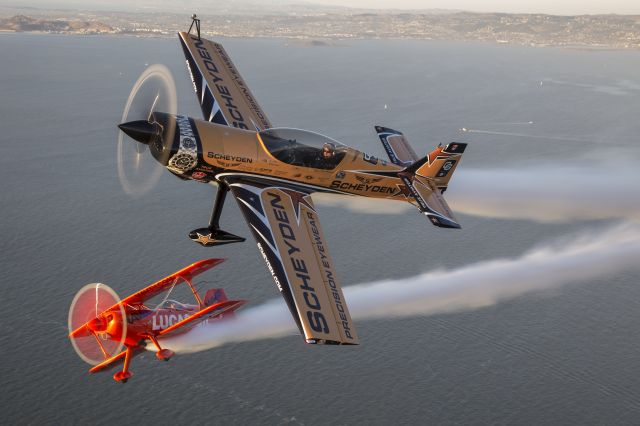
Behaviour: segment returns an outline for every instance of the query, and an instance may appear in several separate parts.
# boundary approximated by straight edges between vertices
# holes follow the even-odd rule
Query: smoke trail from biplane
[[[518,258],[500,259],[478,263],[448,271],[434,271],[413,277],[348,286],[344,290],[352,315],[356,321],[373,318],[420,316],[482,308],[529,293],[557,288],[566,285],[601,279],[621,271],[640,271],[640,226],[625,224],[609,230],[588,233],[563,242],[550,243],[531,250]],[[274,338],[298,332],[283,301],[278,299],[240,311],[222,327],[212,324],[203,324],[187,334],[164,340],[164,345],[179,352],[192,352],[209,349],[228,343]]]
[[[596,163],[590,168],[572,167],[560,164],[509,169],[458,169],[447,192],[445,198],[455,213],[486,217],[533,220],[540,222],[565,222],[577,220],[618,219],[640,221],[640,180],[637,166]],[[317,204],[335,206],[357,211],[361,213],[383,214],[404,213],[413,206],[392,201],[382,202],[361,197],[338,196],[323,194],[314,195]]]

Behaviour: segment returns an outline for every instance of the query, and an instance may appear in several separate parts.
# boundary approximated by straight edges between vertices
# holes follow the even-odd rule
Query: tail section
[[[446,189],[455,169],[459,163],[460,159],[466,148],[466,143],[453,142],[445,146],[440,145],[427,156],[408,167],[406,171],[414,173],[418,176],[431,179],[442,192]]]
[[[446,189],[454,171],[458,164],[462,154],[466,148],[466,143],[453,142],[445,146],[440,145],[428,155],[409,166],[398,174],[413,197],[420,212],[426,215],[435,226],[447,228],[461,228],[444,198],[442,194]]]
[[[206,293],[204,299],[204,306],[210,306],[217,303],[223,302],[228,300],[226,295],[224,289],[209,289]]]

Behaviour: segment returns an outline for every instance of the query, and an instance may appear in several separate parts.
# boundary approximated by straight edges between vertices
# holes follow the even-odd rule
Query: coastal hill
[[[82,34],[89,34],[112,33],[117,32],[111,27],[101,22],[95,21],[92,22],[79,20],[45,19],[39,19],[23,15],[17,15],[12,17],[4,19],[0,18],[0,30],[4,31],[25,32],[69,33]]]

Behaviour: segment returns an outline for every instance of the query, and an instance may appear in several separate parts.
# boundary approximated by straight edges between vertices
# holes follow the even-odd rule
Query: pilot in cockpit
[[[335,145],[332,143],[325,143],[323,146],[322,151],[322,155],[324,160],[330,160],[334,157],[335,153]]]

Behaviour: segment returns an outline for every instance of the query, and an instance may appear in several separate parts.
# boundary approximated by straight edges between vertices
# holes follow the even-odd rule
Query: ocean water
[[[208,257],[225,257],[229,260],[206,276],[231,297],[248,299],[254,306],[278,296],[277,291],[252,241],[208,249],[193,244],[186,236],[190,230],[207,224],[214,191],[210,186],[180,181],[165,173],[156,189],[141,198],[130,198],[120,189],[116,168],[116,128],[131,86],[147,64],[164,63],[172,70],[178,87],[179,111],[196,117],[200,114],[176,39],[156,39],[0,34],[0,235],[3,309],[0,314],[0,406],[5,424],[406,424],[634,424],[640,423],[640,366],[638,358],[640,290],[638,273],[621,271],[605,279],[520,298],[483,309],[442,315],[356,322],[362,343],[359,347],[309,347],[297,335],[224,346],[214,350],[174,357],[169,363],[158,363],[151,352],[133,360],[134,378],[124,386],[113,382],[110,372],[91,376],[66,339],[67,311],[75,292],[88,282],[105,282],[123,296],[196,260]],[[470,143],[461,167],[496,169],[524,164],[590,164],[599,154],[637,161],[640,129],[640,52],[571,50],[421,41],[347,41],[332,47],[312,47],[275,39],[221,40],[274,124],[316,130],[374,155],[385,156],[372,128],[375,123],[402,130],[420,154],[442,141],[461,140]],[[549,223],[461,216],[462,231],[438,230],[413,211],[398,215],[364,215],[329,206],[319,206],[324,228],[343,285],[411,276],[438,268],[451,269],[483,260],[516,256],[555,237],[608,227],[608,221]],[[226,230],[251,238],[235,204],[230,199],[221,218]]]

